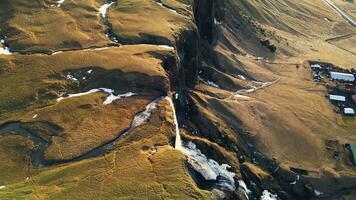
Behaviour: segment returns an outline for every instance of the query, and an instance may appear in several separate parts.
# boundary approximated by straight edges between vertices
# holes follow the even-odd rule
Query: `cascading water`
[[[236,188],[234,179],[235,173],[228,171],[231,166],[224,164],[220,165],[219,163],[212,159],[207,158],[196,146],[193,142],[189,141],[185,147],[181,139],[175,107],[173,101],[169,96],[164,98],[169,102],[172,109],[175,126],[176,136],[175,144],[175,148],[183,153],[187,156],[187,160],[191,167],[196,171],[203,176],[205,180],[210,181],[216,181],[215,187],[216,185],[217,190],[233,192]]]
[[[179,150],[183,150],[183,148],[181,147],[183,147],[180,134],[176,112],[174,104],[171,98],[167,96],[167,97],[164,98],[170,103],[172,109],[174,122],[175,126],[176,136],[175,145],[175,149]]]

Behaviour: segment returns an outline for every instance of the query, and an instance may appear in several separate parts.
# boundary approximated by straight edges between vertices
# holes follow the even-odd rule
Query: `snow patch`
[[[236,94],[233,96],[234,99],[239,100],[247,101],[251,99],[252,98],[247,96]]]
[[[95,93],[101,91],[100,89],[93,89],[91,90],[90,90],[86,92],[78,93],[74,94],[70,94],[66,97],[61,97],[57,98],[57,102],[59,102],[65,99],[76,97],[78,97],[86,95],[93,93]]]
[[[317,190],[314,190],[314,194],[317,196],[319,196],[323,194],[323,193]]]
[[[175,13],[179,13],[177,11],[170,8],[166,6],[162,3],[160,2],[156,2],[160,7],[168,9],[169,11]]]
[[[151,102],[151,103],[146,106],[145,110],[141,112],[136,115],[135,116],[131,124],[131,126],[129,130],[124,133],[120,135],[119,139],[124,137],[131,131],[135,128],[141,125],[145,124],[151,115],[152,111],[157,107],[157,103],[161,100],[165,98],[166,97],[159,97]]]
[[[278,196],[274,194],[271,194],[268,190],[264,190],[261,197],[261,200],[278,200]]]
[[[57,102],[59,102],[65,99],[87,95],[94,93],[99,92],[101,91],[109,94],[109,95],[103,103],[105,105],[111,104],[114,101],[118,99],[124,98],[126,97],[130,97],[136,95],[135,93],[130,92],[123,94],[115,95],[114,92],[116,92],[112,89],[104,88],[100,88],[96,89],[92,89],[86,92],[79,93],[73,94],[69,94],[69,95],[65,97],[61,97],[57,98]]]
[[[57,3],[57,7],[61,7],[61,5],[66,1],[64,0],[59,0],[55,3]]]
[[[246,94],[251,93],[255,91],[271,85],[275,83],[280,80],[277,80],[273,82],[264,82],[252,81],[252,88],[248,89],[243,89],[236,91],[236,94]]]
[[[187,156],[187,160],[191,167],[203,176],[205,180],[217,180],[217,186],[219,186],[225,190],[232,191],[236,190],[234,178],[235,173],[228,171],[231,166],[224,164],[220,164],[214,160],[206,157],[196,146],[193,142],[189,141],[186,145],[182,145],[180,150]]]
[[[82,50],[83,52],[90,51],[97,51],[104,50],[112,48],[120,48],[116,46],[111,46],[113,47],[106,47],[92,48]]]
[[[74,76],[69,73],[66,75],[66,77],[68,80],[77,81],[78,79],[74,77]]]
[[[221,25],[222,23],[223,22],[219,21],[215,18],[214,19],[214,24],[217,25]]]
[[[4,186],[3,184],[1,187],[0,185],[0,190],[2,190],[6,188],[5,184]]]
[[[161,48],[166,48],[164,49],[174,50],[174,47],[167,45],[157,45]]]
[[[243,180],[238,180],[239,186],[243,191],[246,198],[247,199],[249,199],[249,194],[253,193],[251,192],[253,191],[249,190],[246,184]]]
[[[129,92],[128,93],[116,95],[114,93],[110,93],[110,94],[107,98],[103,103],[105,105],[111,104],[114,101],[122,98],[129,97],[136,95],[135,93]]]
[[[13,54],[11,53],[9,48],[6,46],[5,42],[6,36],[4,37],[5,39],[1,39],[0,42],[2,47],[0,47],[0,55],[9,55]]]
[[[135,116],[131,125],[131,129],[135,128],[147,122],[147,121],[151,115],[152,111],[157,107],[157,104],[161,98],[159,98],[153,101],[149,104],[146,107],[144,111],[140,113]]]
[[[86,72],[89,74],[90,74],[94,71],[91,69]]]
[[[62,51],[56,51],[58,52],[54,52],[50,55],[54,55],[61,54],[64,52]]]
[[[244,75],[239,74],[237,75],[240,79],[245,80],[247,80],[246,77],[242,76]]]
[[[102,18],[106,18],[106,16],[107,10],[108,10],[110,6],[111,6],[116,2],[109,2],[111,3],[107,3],[103,5],[99,8],[99,12],[98,15],[102,17]]]
[[[208,79],[207,83],[208,85],[216,88],[220,88],[220,86],[214,82],[213,81],[209,81]]]
[[[32,118],[34,119],[38,117],[38,114],[35,114]]]

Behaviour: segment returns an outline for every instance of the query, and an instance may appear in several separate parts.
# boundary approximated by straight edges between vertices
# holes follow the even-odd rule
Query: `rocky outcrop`
[[[279,191],[282,189],[281,188],[276,180],[270,174],[259,167],[251,163],[246,162],[240,165],[240,167],[242,176],[243,176],[244,180],[249,180],[250,182],[250,186],[254,191],[255,193],[261,195],[263,190],[275,191]]]

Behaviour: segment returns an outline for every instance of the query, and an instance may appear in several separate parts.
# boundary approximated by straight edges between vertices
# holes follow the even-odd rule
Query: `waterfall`
[[[180,150],[184,149],[182,148],[182,144],[179,128],[178,121],[177,119],[175,107],[173,102],[171,98],[167,96],[165,99],[170,103],[172,109],[174,122],[175,126],[176,137],[175,144],[175,149]]]
[[[220,164],[214,160],[207,157],[199,150],[193,142],[189,141],[183,147],[183,141],[182,143],[175,107],[173,101],[169,96],[164,98],[169,102],[172,109],[175,127],[176,135],[175,145],[175,149],[180,151],[187,156],[187,160],[190,166],[204,177],[205,180],[213,180],[217,181],[216,184],[217,189],[221,191],[234,191],[236,188],[234,179],[235,173],[228,171],[231,167],[226,164]]]

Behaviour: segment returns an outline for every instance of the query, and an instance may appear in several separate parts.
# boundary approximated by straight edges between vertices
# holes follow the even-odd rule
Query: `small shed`
[[[348,82],[354,82],[355,80],[355,76],[352,74],[347,73],[335,72],[330,72],[330,75],[331,79],[336,80],[340,80]]]
[[[335,95],[330,95],[330,97],[329,97],[331,101],[345,102],[346,101],[346,97],[345,96]]]
[[[344,114],[347,115],[354,115],[355,113],[354,109],[352,108],[344,108]]]

